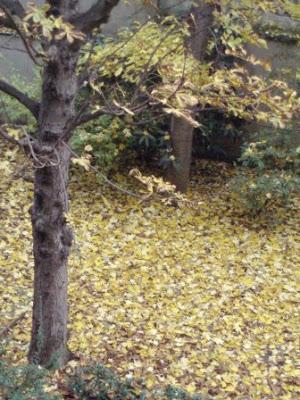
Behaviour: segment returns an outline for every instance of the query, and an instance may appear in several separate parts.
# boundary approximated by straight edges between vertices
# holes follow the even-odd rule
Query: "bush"
[[[69,389],[75,399],[82,400],[87,400],[91,399],[96,400],[173,400],[202,400],[209,399],[199,395],[191,395],[183,390],[170,386],[164,389],[155,389],[151,391],[147,390],[141,379],[137,381],[131,378],[129,378],[123,381],[110,370],[100,365],[86,368],[78,368],[70,379],[69,385]]]
[[[300,153],[300,148],[294,145],[293,131],[289,130],[283,130],[275,133],[269,132],[263,132],[260,136],[259,141],[248,144],[244,149],[243,153],[239,161],[243,167],[252,169],[251,173],[246,174],[245,169],[232,180],[230,185],[232,192],[234,198],[239,200],[243,207],[252,214],[255,214],[272,209],[274,205],[286,207],[290,202],[293,194],[299,191]]]
[[[259,171],[263,171],[267,169],[272,169],[290,171],[294,174],[298,174],[300,171],[300,146],[295,145],[295,142],[300,139],[295,138],[295,132],[291,129],[286,129],[273,133],[275,132],[265,131],[256,137],[257,140],[249,144],[247,144],[239,161],[246,167],[256,168]]]
[[[132,378],[121,379],[109,369],[101,365],[97,365],[86,367],[77,367],[73,370],[69,365],[65,370],[65,373],[60,374],[59,386],[63,391],[60,393],[55,381],[56,377],[51,377],[50,372],[40,367],[34,365],[14,366],[9,366],[3,359],[0,363],[0,396],[1,400],[62,400],[66,394],[70,398],[78,400],[189,400],[207,400],[212,399],[205,396],[197,395],[191,395],[181,389],[171,386],[164,388],[157,388],[150,391],[146,387],[142,380],[135,380]],[[64,374],[64,381],[61,379]]]
[[[48,373],[43,369],[33,365],[28,365],[12,367],[5,362],[0,360],[0,398],[3,400],[58,400],[58,397],[47,393],[45,379]]]
[[[75,152],[81,155],[88,152],[92,158],[94,164],[100,167],[105,174],[115,170],[121,165],[137,159],[145,161],[151,159],[156,155],[159,157],[162,151],[167,145],[166,136],[162,128],[159,124],[152,123],[151,126],[142,124],[136,125],[132,117],[121,118],[108,115],[105,115],[78,128],[73,137],[71,145]],[[143,119],[144,115],[139,117]]]
[[[137,399],[137,390],[129,379],[123,382],[118,379],[110,370],[100,365],[93,367],[77,369],[75,373],[70,380],[69,389],[76,399],[85,400],[83,399],[108,400],[113,399],[117,400],[126,399],[130,400]]]
[[[253,214],[257,214],[263,211],[270,210],[274,205],[286,207],[290,201],[292,193],[297,190],[297,187],[299,183],[298,179],[290,175],[272,173],[271,175],[267,174],[257,175],[251,178],[250,174],[241,173],[231,183],[231,188],[234,198],[238,200],[246,210]]]
[[[215,111],[211,111],[201,114],[201,120],[200,118],[201,127],[195,130],[194,141],[194,147],[193,151],[195,156],[201,158],[209,158],[219,160],[224,160],[230,162],[235,161],[241,156],[241,149],[244,139],[244,135],[242,128],[244,121],[238,118],[231,117],[227,116],[223,113]]]

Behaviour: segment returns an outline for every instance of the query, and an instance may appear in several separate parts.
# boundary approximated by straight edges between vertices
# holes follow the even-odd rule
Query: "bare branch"
[[[15,326],[22,320],[25,318],[28,311],[29,310],[22,312],[19,316],[14,319],[5,327],[0,331],[0,337],[1,339],[4,335],[6,337],[10,330]]]
[[[110,16],[112,10],[119,2],[119,0],[97,0],[97,2],[87,11],[81,14],[75,18],[70,21],[77,29],[81,31],[86,33],[91,32],[94,28],[98,27],[102,24],[107,22]]]
[[[1,91],[14,98],[17,100],[27,108],[32,114],[36,119],[38,119],[40,104],[36,101],[32,99],[27,95],[16,88],[12,85],[8,83],[3,80],[0,80],[0,91]]]
[[[11,15],[19,17],[21,19],[23,18],[25,14],[25,10],[20,1],[18,0],[0,0],[0,8],[4,10],[9,12]]]
[[[6,140],[8,142],[14,145],[16,145],[22,147],[22,146],[19,140],[16,139],[12,136],[8,134],[5,130],[0,127],[0,136]]]
[[[84,114],[80,116],[76,119],[73,125],[73,128],[81,125],[88,122],[93,120],[101,116],[106,115],[112,115],[119,116],[124,115],[124,112],[117,111],[113,111],[105,108],[102,108],[96,111]]]
[[[0,8],[4,13],[0,15],[0,27],[4,27],[10,29],[14,29],[15,31],[15,25],[14,20],[13,22],[11,18],[9,18],[7,14],[11,15],[13,17],[17,17],[21,19],[25,16],[25,11],[21,3],[17,0],[0,0]]]
[[[16,26],[15,21],[14,23],[14,18],[17,17],[21,19],[25,16],[25,11],[22,5],[19,1],[7,0],[0,0],[0,8],[3,12],[4,13],[0,13],[0,26],[6,28],[15,30]]]
[[[9,18],[4,14],[0,14],[0,25],[1,29],[2,27],[10,29],[14,29],[15,26]]]
[[[14,19],[14,17],[8,9],[4,8],[3,9],[3,10],[7,20],[7,22],[6,26],[16,31],[23,43],[28,55],[34,63],[34,64],[39,65],[39,64],[36,59],[35,56],[36,51],[35,50],[28,41],[24,34],[23,34],[22,30],[18,25],[18,24]]]
[[[90,166],[91,170],[93,170],[96,174],[96,175],[100,176],[103,181],[108,185],[116,189],[122,193],[141,200],[144,200],[144,197],[138,194],[124,188],[113,182],[104,174],[95,167],[91,165]],[[80,157],[77,153],[73,151],[67,143],[63,141],[64,146],[69,150],[72,156],[76,158],[80,158]]]
[[[24,127],[20,127],[23,133],[23,137],[19,140],[10,135],[6,130],[0,127],[0,135],[3,139],[12,144],[18,146],[23,150],[25,154],[32,162],[34,168],[39,169],[46,167],[51,167],[59,165],[59,158],[56,149],[50,146],[41,146],[35,138],[31,135],[27,133]],[[53,155],[56,158],[53,161]]]

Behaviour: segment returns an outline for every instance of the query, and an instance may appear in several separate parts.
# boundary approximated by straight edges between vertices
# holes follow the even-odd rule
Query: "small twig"
[[[137,198],[141,200],[143,199],[143,196],[140,195],[129,190],[123,188],[117,184],[116,184],[107,178],[107,176],[99,171],[98,169],[91,165],[90,167],[91,169],[92,170],[104,180],[104,182],[115,189],[116,189],[124,194],[128,195],[132,197]],[[70,151],[70,154],[77,158],[81,158],[80,157],[77,153],[73,151],[67,143],[63,141],[64,146]]]
[[[139,77],[139,81],[138,82],[132,97],[132,101],[131,103],[133,104],[148,73],[149,73],[149,69],[151,65],[151,61],[152,61],[156,53],[162,44],[169,36],[175,32],[177,27],[174,27],[168,31],[167,32],[160,40],[151,53],[144,67],[142,72]]]
[[[23,147],[23,146],[20,142],[20,141],[15,138],[7,133],[7,132],[0,127],[0,134],[4,139],[10,143],[21,147],[22,149]]]
[[[5,327],[0,331],[0,338],[8,334],[8,332],[22,320],[24,319],[28,311],[27,310],[23,312],[20,315],[14,319]]]
[[[38,66],[41,66],[36,59],[34,53],[36,52],[34,48],[29,44],[26,38],[21,30],[18,26],[18,25],[14,20],[14,19],[9,10],[4,7],[3,6],[3,10],[7,17],[11,22],[13,26],[13,29],[17,32],[25,47],[29,57],[30,57],[34,64]]]
[[[57,164],[55,164],[50,161],[49,165],[46,163],[43,164],[37,157],[32,145],[31,140],[34,138],[26,132],[24,132],[26,138],[26,144],[24,144],[20,141],[14,138],[8,134],[0,127],[0,135],[6,140],[14,144],[20,146],[23,150],[25,145],[29,146],[31,156],[36,162],[35,168],[43,168],[47,166],[53,167],[59,165],[59,158]],[[95,167],[91,166],[91,169],[104,180],[105,183],[116,189],[124,194],[140,199],[143,199],[143,197],[131,191],[125,189],[108,179],[106,175],[102,173]],[[67,148],[74,157],[79,158],[81,157],[78,154],[74,152],[66,142],[62,141],[62,142]]]
[[[187,52],[185,48],[184,50],[184,63],[183,65],[182,74],[180,78],[177,86],[173,92],[168,96],[168,100],[172,99],[177,93],[181,88],[183,85],[185,81],[185,75],[187,60]]]

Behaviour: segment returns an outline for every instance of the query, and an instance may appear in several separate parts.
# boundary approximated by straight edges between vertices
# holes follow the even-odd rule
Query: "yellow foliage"
[[[297,308],[299,281],[300,247],[299,201],[295,199],[294,206],[287,211],[279,209],[277,223],[269,224],[263,220],[248,220],[232,207],[224,181],[234,172],[217,164],[200,163],[188,197],[193,201],[202,201],[198,208],[173,208],[154,201],[140,204],[137,200],[98,186],[91,172],[80,176],[73,173],[71,181],[71,219],[77,234],[70,265],[69,301],[70,305],[70,346],[86,363],[91,358],[113,368],[122,375],[143,376],[149,385],[172,383],[192,391],[211,394],[215,399],[294,400],[298,399],[299,379],[296,369],[299,340],[299,314]],[[20,156],[7,150],[3,159],[10,162],[10,168],[1,168],[0,189],[1,228],[0,255],[0,294],[1,302],[0,325],[5,325],[30,304],[32,293],[33,264],[31,248],[31,229],[27,212],[32,198],[32,183],[20,179]],[[26,355],[30,333],[30,315],[10,332],[8,357],[14,362],[22,361]],[[209,176],[210,184],[205,183]]]

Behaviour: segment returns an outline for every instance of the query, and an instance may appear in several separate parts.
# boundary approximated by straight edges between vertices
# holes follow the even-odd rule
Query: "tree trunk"
[[[197,0],[197,5],[193,6],[191,13],[193,17],[191,24],[191,35],[190,44],[193,56],[198,60],[201,61],[205,58],[209,37],[209,31],[212,25],[213,21],[213,16],[214,6],[206,3],[202,0]]]
[[[187,121],[182,118],[176,117],[172,117],[171,124],[171,141],[173,153],[175,161],[169,169],[167,175],[167,179],[176,186],[176,189],[183,193],[187,191],[189,181],[192,150],[193,132],[193,128]]]
[[[32,335],[29,354],[29,361],[47,366],[61,366],[66,363],[69,358],[69,353],[67,349],[67,286],[68,280],[67,263],[72,241],[72,231],[66,220],[66,214],[68,210],[68,198],[67,194],[70,153],[68,148],[65,144],[70,136],[68,132],[70,124],[75,114],[75,99],[77,91],[76,68],[78,57],[78,49],[72,49],[69,43],[61,42],[50,50],[56,55],[45,68],[44,75],[37,145],[34,147],[36,168],[35,173],[34,202],[31,211],[33,235],[33,247],[35,264]]]
[[[41,102],[37,102],[11,85],[3,81],[0,82],[0,90],[13,97],[26,107],[38,121],[37,139],[16,140],[4,132],[0,135],[25,149],[32,158],[35,168],[34,201],[31,210],[34,262],[34,289],[31,342],[28,357],[30,362],[37,363],[48,367],[64,365],[70,356],[67,346],[67,324],[68,320],[67,299],[67,287],[68,281],[67,264],[73,237],[72,231],[67,222],[68,200],[67,190],[70,155],[68,144],[74,126],[83,123],[85,115],[80,114],[90,105],[83,101],[79,113],[75,115],[75,102],[77,95],[79,77],[76,72],[81,47],[88,43],[94,29],[107,22],[113,8],[118,4],[120,0],[98,0],[84,12],[79,12],[79,0],[44,0],[47,6],[46,17],[59,18],[60,23],[51,29],[51,34],[46,36],[34,17],[28,15],[30,25],[28,31],[30,42],[33,30],[39,32],[39,50],[30,52],[28,45],[24,46],[33,60],[35,57],[45,65],[43,76],[42,97]],[[19,0],[0,0],[1,8],[5,9],[12,28],[19,33],[18,24],[13,20],[15,16],[23,20],[25,12]],[[25,45],[28,39],[22,37]],[[87,63],[85,73],[90,68]],[[94,114],[88,121],[96,118]],[[84,117],[79,124],[80,117]]]
[[[177,190],[182,192],[186,192],[188,188],[189,182],[193,137],[193,127],[185,120],[173,116],[171,122],[171,140],[173,148],[173,154],[176,160],[175,163],[171,165],[167,173],[167,179],[176,186]],[[206,3],[202,0],[198,0],[196,5],[192,7],[191,14],[191,34],[189,46],[191,49],[193,55],[197,60],[201,61],[204,59],[207,47],[209,36],[209,28],[211,27],[213,20],[213,6]]]

